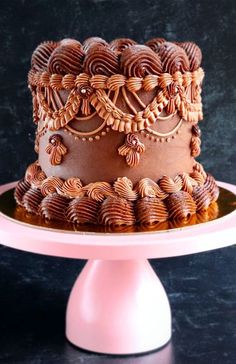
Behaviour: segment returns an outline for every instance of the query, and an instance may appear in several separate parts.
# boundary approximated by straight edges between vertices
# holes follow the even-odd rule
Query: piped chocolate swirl
[[[82,198],[77,198],[71,201],[68,207],[66,212],[66,216],[67,220],[73,223],[78,224],[97,224],[98,216],[98,212],[100,205],[100,203],[88,197],[80,197]]]
[[[23,206],[23,198],[26,192],[31,188],[31,184],[23,179],[20,181],[19,181],[14,191],[14,197],[18,205]]]
[[[143,45],[134,45],[125,49],[122,53],[120,59],[120,66],[123,73],[128,77],[144,77],[151,74],[158,75],[162,72],[162,68],[161,61],[158,55],[154,52],[148,47]]]
[[[152,49],[153,51],[157,53],[160,46],[161,45],[167,41],[163,38],[154,38],[150,40],[145,43],[145,45],[146,45]]]
[[[68,199],[55,193],[54,194],[46,196],[42,201],[40,205],[39,210],[40,215],[46,219],[51,220],[59,220],[57,221],[63,220],[61,221],[66,220],[66,216],[65,214],[69,201]]]
[[[119,66],[118,57],[114,51],[106,46],[94,44],[89,49],[85,57],[84,62],[83,69],[84,67],[84,72],[89,74],[91,75],[102,74],[108,76],[119,73]]]
[[[57,48],[58,44],[59,43],[51,41],[47,41],[42,43],[35,49],[35,50],[32,55],[31,62],[32,69],[34,69],[38,71],[43,71],[47,70],[48,61],[51,55],[56,48]]]
[[[145,224],[150,225],[160,222],[166,221],[168,218],[168,212],[166,207],[163,201],[158,198],[154,197],[145,197],[137,201],[136,206],[136,217],[137,221],[141,224]]]
[[[205,187],[203,186],[195,186],[193,189],[192,196],[195,202],[197,207],[197,211],[203,210],[207,210],[211,202],[211,197],[209,193]]]
[[[200,67],[202,60],[202,54],[201,50],[195,43],[191,42],[185,42],[181,43],[178,43],[179,46],[183,49],[184,49],[188,57],[190,66],[190,71],[194,71],[198,69]]]
[[[172,219],[181,220],[189,218],[192,215],[196,212],[196,204],[190,194],[184,191],[180,191],[175,193],[170,194],[170,195],[165,201],[169,214],[169,218]]]
[[[104,39],[97,37],[89,37],[81,44],[78,40],[67,38],[58,42],[48,41],[41,43],[32,54],[30,78],[34,78],[32,72],[40,72],[47,71],[52,74],[58,74],[63,75],[70,74],[77,75],[81,73],[87,73],[91,75],[99,74],[109,76],[122,73],[128,77],[144,77],[151,74],[156,75],[166,72],[173,74],[177,71],[183,72],[196,70],[201,66],[202,54],[200,49],[194,42],[169,42],[162,38],[154,38],[147,41],[144,45],[138,43],[134,40],[127,38],[121,38],[113,40],[109,43]]]
[[[51,55],[48,62],[48,69],[50,73],[55,73],[59,74],[64,75],[68,73],[73,74],[79,74],[82,70],[82,65],[84,57],[84,53],[80,44],[76,44],[69,42],[64,44],[63,44],[56,48]]]
[[[109,197],[102,203],[99,214],[98,222],[103,225],[115,225],[113,226],[122,225],[133,225],[135,222],[135,217],[132,203],[128,201],[123,198],[117,197]]]
[[[28,212],[35,214],[37,214],[39,210],[39,206],[42,200],[43,200],[43,196],[40,191],[40,190],[34,188],[30,188],[24,195],[22,199],[22,201],[23,205]]]
[[[85,53],[87,53],[92,46],[97,45],[108,46],[108,43],[103,39],[99,37],[90,37],[88,38],[83,42],[82,46]]]
[[[215,202],[218,199],[219,195],[219,187],[218,187],[214,178],[214,177],[209,174],[208,174],[205,181],[204,186],[210,195],[211,197],[211,202]]]
[[[173,74],[178,71],[183,72],[189,71],[190,67],[189,60],[185,50],[173,43],[169,42],[164,42],[158,49],[158,53],[157,53],[161,59],[162,62],[163,72],[167,72],[171,74]]]
[[[110,43],[109,45],[112,50],[117,54],[119,55],[120,54],[127,48],[133,45],[137,44],[134,40],[127,38],[119,38],[121,39],[116,39],[111,42]]]

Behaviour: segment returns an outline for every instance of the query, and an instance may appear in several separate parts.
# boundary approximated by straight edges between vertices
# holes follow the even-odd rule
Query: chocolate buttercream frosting
[[[99,37],[89,37],[91,38],[87,38],[83,43],[82,46],[85,53],[87,53],[90,48],[95,45],[109,46],[108,45],[108,43],[103,39]]]
[[[200,67],[202,60],[202,54],[201,50],[195,43],[191,42],[184,42],[182,43],[178,43],[178,46],[184,49],[188,57],[190,66],[190,71],[194,71],[198,69]]]
[[[14,193],[14,197],[18,205],[23,206],[23,198],[26,192],[31,188],[31,184],[23,179],[19,181],[15,189]]]
[[[53,51],[57,48],[58,44],[57,42],[51,41],[48,41],[41,43],[35,50],[32,55],[31,62],[31,64],[32,68],[38,71],[43,71],[47,70],[48,61]]]
[[[115,192],[116,193],[121,197],[125,198],[126,200],[133,201],[137,200],[138,196],[138,192],[133,189],[133,184],[131,180],[126,177],[121,177],[123,178],[118,178],[114,183],[113,187]]]
[[[196,213],[196,205],[193,199],[190,194],[184,191],[179,191],[175,193],[173,193],[165,200],[166,204],[169,214],[169,218],[179,220],[183,220],[188,218],[195,213]]]
[[[136,216],[137,220],[140,224],[144,224],[151,225],[160,222],[166,221],[168,218],[168,213],[167,208],[164,202],[161,200],[155,197],[145,197],[143,198],[138,200],[136,204]]]
[[[24,195],[22,199],[23,205],[28,212],[35,214],[37,214],[39,210],[39,206],[42,200],[43,200],[43,196],[40,190],[34,188],[30,188]]]
[[[122,225],[133,225],[135,222],[135,217],[132,203],[128,201],[123,198],[117,197],[109,197],[102,203],[99,214],[99,218],[98,220],[100,224],[105,225],[115,225],[113,226]]]
[[[74,44],[70,42],[61,45],[54,50],[51,55],[48,61],[48,68],[49,72],[53,74],[55,73],[59,74],[64,75],[68,73],[73,74],[79,74],[82,70],[82,66],[84,57],[84,53],[80,44]]]
[[[60,195],[61,194],[65,195],[66,197],[71,198],[81,197],[85,195],[85,189],[82,188],[82,184],[80,179],[75,177],[71,177],[64,182],[60,188],[61,189],[56,188]]]
[[[42,182],[41,187],[41,191],[43,195],[44,196],[51,195],[57,192],[58,191],[60,191],[63,185],[63,181],[62,179],[58,177],[51,176],[49,177],[48,177]]]
[[[186,53],[182,48],[175,44],[170,42],[166,42],[162,44],[161,44],[157,51],[157,53],[161,59],[162,62],[163,72],[167,72],[171,74],[173,74],[178,71],[183,72],[183,73],[190,70],[190,66],[188,57]]]
[[[120,66],[123,73],[128,77],[144,77],[151,74],[158,75],[162,72],[162,68],[161,61],[158,55],[154,52],[148,47],[143,45],[134,45],[125,49],[122,53],[120,59]]]
[[[127,48],[133,45],[137,44],[137,42],[131,39],[127,38],[118,38],[120,39],[116,39],[111,42],[110,43],[109,45],[112,50],[116,52],[116,54],[120,54]]]
[[[203,210],[207,210],[209,206],[212,201],[211,197],[206,187],[204,185],[202,186],[197,186],[193,187],[193,189],[192,196],[195,202],[197,207],[197,211]]]
[[[144,178],[138,182],[136,186],[136,191],[137,189],[139,196],[142,198],[147,197],[154,198],[152,197],[157,197],[162,200],[168,197],[168,193],[166,193],[163,189],[162,190],[158,184],[149,178]]]
[[[157,53],[160,46],[161,45],[167,41],[163,38],[154,38],[150,40],[145,43],[145,45],[146,45],[152,49],[153,51]]]
[[[204,186],[210,195],[211,197],[211,202],[216,202],[219,196],[219,187],[218,187],[214,178],[214,177],[209,174],[208,174],[204,183]]]
[[[98,212],[100,204],[100,203],[88,197],[81,197],[75,199],[70,202],[68,207],[66,213],[67,220],[73,223],[85,225],[83,224],[97,224],[98,216]]]
[[[64,38],[66,39],[62,39],[59,43],[60,47],[61,46],[73,45],[77,47],[82,47],[82,44],[77,40],[70,38]]]
[[[19,182],[15,191],[15,200],[28,211],[37,214],[46,219],[61,220],[75,224],[100,224],[108,226],[131,226],[135,224],[152,227],[168,220],[189,221],[197,211],[206,211],[218,199],[219,190],[213,177],[206,174],[202,166],[193,159],[200,154],[201,134],[197,123],[202,119],[201,89],[204,73],[200,66],[202,57],[200,49],[193,42],[173,43],[161,38],[153,38],[142,45],[129,38],[116,39],[109,43],[102,38],[92,37],[81,43],[74,39],[64,39],[57,42],[47,41],[38,46],[32,56],[32,67],[28,76],[29,83],[33,98],[34,120],[37,125],[36,150],[39,155],[38,160],[27,168],[24,180]]]
[[[61,196],[56,193],[48,195],[42,200],[42,201],[39,208],[39,211],[42,217],[49,220],[59,220],[57,221],[63,220],[61,221],[66,220],[66,210],[68,206],[69,202],[69,200],[65,197]]]
[[[85,72],[91,75],[102,74],[108,76],[110,76],[114,74],[119,73],[119,66],[118,57],[114,51],[108,47],[107,46],[94,44],[88,50],[84,60],[84,72]]]
[[[194,42],[169,42],[162,38],[154,38],[148,41],[143,45],[139,44],[134,40],[126,38],[115,39],[109,43],[104,39],[97,37],[90,37],[85,40],[82,45],[78,40],[68,38],[58,42],[50,41],[43,42],[37,47],[33,53],[31,62],[32,70],[39,72],[47,71],[52,74],[58,74],[62,75],[69,74],[79,74],[83,72],[93,75],[98,74],[109,76],[114,74],[123,72],[128,77],[144,77],[149,74],[158,75],[165,71],[173,74],[177,71],[183,72],[196,70],[200,67],[202,59],[202,54],[200,49]],[[86,62],[82,63],[85,56]],[[95,52],[94,58],[91,54]]]

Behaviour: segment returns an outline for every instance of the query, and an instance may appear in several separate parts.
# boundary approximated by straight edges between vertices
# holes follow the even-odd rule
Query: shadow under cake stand
[[[147,259],[170,257],[196,253],[228,246],[235,243],[236,223],[236,215],[235,211],[223,218],[186,228],[154,232],[124,233],[108,233],[61,231],[24,224],[7,216],[0,211],[0,243],[10,247],[35,253],[68,258],[89,259],[75,283],[69,298],[66,315],[66,335],[69,341],[78,347],[91,351],[110,354],[131,354],[147,352],[162,347],[171,339],[171,312],[167,296],[161,283]],[[218,185],[236,194],[236,186],[220,182]],[[12,183],[0,187],[0,194],[12,189],[16,183]]]

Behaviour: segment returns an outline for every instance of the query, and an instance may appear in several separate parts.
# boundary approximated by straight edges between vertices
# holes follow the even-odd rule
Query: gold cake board
[[[211,204],[206,211],[201,211],[189,217],[188,219],[180,221],[166,221],[151,225],[116,226],[86,225],[78,225],[61,221],[49,221],[44,219],[37,215],[27,212],[24,208],[17,205],[14,199],[14,188],[11,189],[3,193],[0,197],[0,213],[18,223],[23,224],[32,225],[39,228],[54,230],[77,232],[112,233],[118,233],[159,232],[165,232],[169,230],[180,229],[197,226],[201,224],[217,221],[219,219],[226,217],[236,209],[236,195],[232,192],[220,186],[220,193],[217,202]]]

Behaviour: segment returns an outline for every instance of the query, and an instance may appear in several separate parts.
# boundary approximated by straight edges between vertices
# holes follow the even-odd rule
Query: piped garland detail
[[[170,115],[177,111],[180,117],[187,121],[195,123],[202,119],[201,86],[204,75],[202,68],[200,68],[195,71],[182,74],[179,70],[172,75],[167,73],[159,75],[148,75],[143,78],[139,77],[134,77],[126,78],[124,75],[116,74],[109,77],[104,75],[97,75],[91,76],[87,74],[83,73],[77,76],[70,74],[64,76],[57,74],[50,75],[46,72],[36,72],[31,70],[29,73],[29,83],[33,96],[34,120],[37,124],[41,119],[41,129],[45,128],[54,131],[65,127],[80,114],[87,116],[91,114],[92,110],[105,121],[107,126],[111,127],[113,130],[126,133],[135,132],[146,129],[155,122],[163,111]],[[147,92],[155,90],[155,95],[152,101],[147,105],[143,104],[137,93],[142,89]],[[125,112],[115,104],[119,94],[130,109],[130,113]],[[137,111],[128,98],[126,90],[130,92],[142,106],[142,110]],[[67,100],[63,103],[60,97],[60,90],[68,90],[68,95]],[[194,91],[194,99],[187,97],[187,93],[190,86]],[[114,99],[110,96],[115,93]]]

